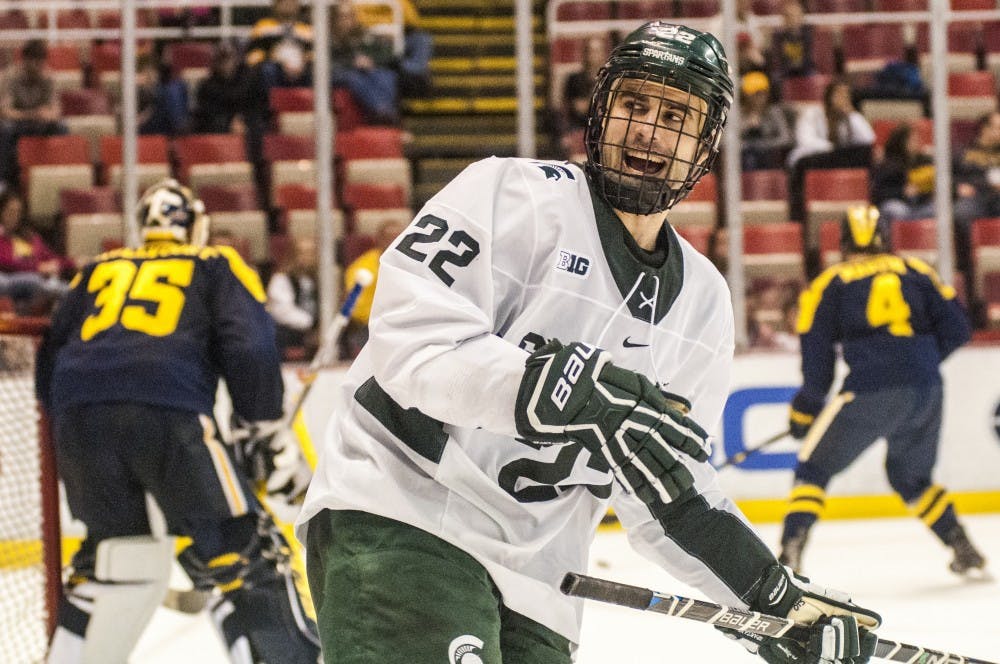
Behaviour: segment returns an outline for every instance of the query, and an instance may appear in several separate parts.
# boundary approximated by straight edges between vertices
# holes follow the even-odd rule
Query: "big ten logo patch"
[[[589,272],[591,261],[589,257],[562,249],[559,249],[555,268],[581,278],[585,278]]]

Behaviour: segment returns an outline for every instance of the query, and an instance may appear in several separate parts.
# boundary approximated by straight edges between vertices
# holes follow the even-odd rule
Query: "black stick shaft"
[[[560,587],[564,594],[672,616],[733,629],[743,632],[773,637],[785,636],[799,640],[808,640],[808,627],[788,619],[725,606],[705,601],[667,594],[635,586],[574,573],[566,573]],[[922,664],[997,664],[992,662],[879,638],[874,657],[897,662],[918,662]]]
[[[790,434],[790,430],[785,430],[771,436],[767,439],[728,458],[718,465],[715,469],[720,470],[728,466],[741,464],[746,458],[759,451],[781,440]]]

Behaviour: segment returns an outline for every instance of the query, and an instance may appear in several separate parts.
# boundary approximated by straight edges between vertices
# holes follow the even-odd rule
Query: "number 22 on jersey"
[[[866,308],[867,320],[872,327],[888,326],[888,332],[894,336],[913,336],[913,329],[910,321],[911,310],[903,295],[901,279],[896,273],[880,273],[873,277]]]
[[[184,288],[190,285],[194,270],[194,262],[187,259],[162,259],[142,262],[139,266],[129,260],[115,260],[98,264],[93,271],[87,285],[88,292],[97,293],[95,300],[97,312],[87,317],[81,327],[81,340],[86,341],[119,322],[124,328],[154,336],[167,336],[175,331],[185,302]],[[143,304],[126,304],[131,301],[152,302],[156,306],[151,314]]]

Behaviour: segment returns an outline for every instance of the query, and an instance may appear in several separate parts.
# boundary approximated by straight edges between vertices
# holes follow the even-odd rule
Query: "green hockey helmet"
[[[713,35],[683,26],[653,20],[630,34],[614,49],[598,75],[590,107],[586,136],[587,172],[603,199],[616,209],[635,214],[650,214],[666,210],[684,198],[712,165],[718,154],[724,125],[732,102],[734,88],[723,47]]]

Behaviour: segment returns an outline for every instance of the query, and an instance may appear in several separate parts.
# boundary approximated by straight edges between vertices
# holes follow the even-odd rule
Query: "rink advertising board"
[[[1000,346],[973,346],[960,349],[942,365],[945,393],[942,438],[934,480],[948,489],[961,512],[1000,512]],[[800,356],[790,353],[748,353],[736,357],[730,394],[720,423],[712,431],[714,438],[714,462],[720,462],[788,428],[788,403],[800,383]],[[754,521],[776,521],[784,517],[798,443],[788,437],[747,458],[742,464],[720,470],[720,483]],[[887,484],[883,467],[886,443],[879,441],[828,486],[827,518],[849,517],[902,516],[908,512]],[[321,444],[330,396],[346,370],[341,368],[323,372],[305,405],[301,424],[296,432],[312,444]],[[298,387],[289,385],[293,393]]]

